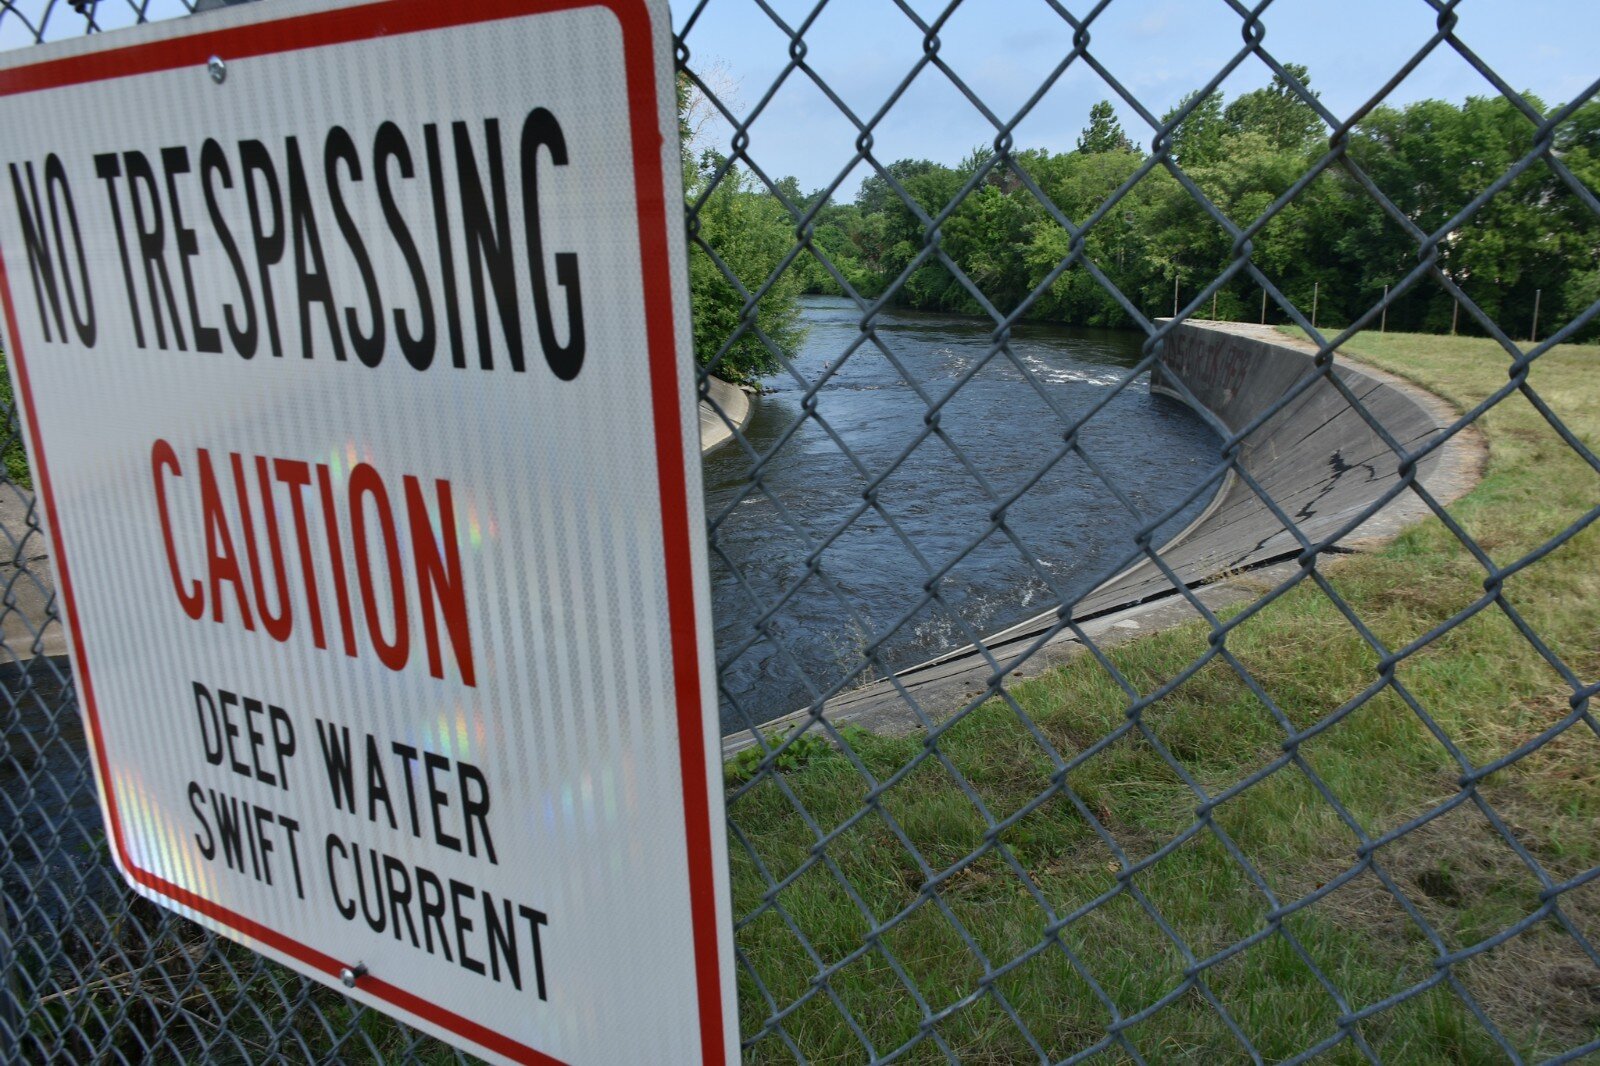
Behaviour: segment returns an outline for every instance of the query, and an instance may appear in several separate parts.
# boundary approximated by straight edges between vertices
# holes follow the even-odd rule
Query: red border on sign
[[[687,495],[669,245],[672,233],[663,188],[655,48],[649,12],[642,0],[479,0],[452,5],[433,0],[382,0],[370,4],[208,32],[179,37],[0,71],[0,97],[187,67],[203,67],[212,54],[237,59],[588,7],[609,8],[622,28],[628,94],[659,485],[684,806],[698,1007],[703,1061],[723,1064],[725,1049],[711,819]],[[139,884],[335,979],[348,961],[336,959],[129,863],[88,661],[78,623],[65,538],[58,519],[6,268],[0,255],[0,295],[11,333],[11,352],[30,429],[33,461],[54,541],[58,573],[77,658],[78,675],[119,864]],[[513,1060],[550,1065],[557,1060],[377,977],[362,977],[361,987],[381,1000]]]

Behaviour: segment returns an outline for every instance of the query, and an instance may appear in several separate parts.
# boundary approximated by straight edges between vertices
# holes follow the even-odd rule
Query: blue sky
[[[1426,0],[1273,0],[1264,16],[1264,46],[1282,62],[1304,62],[1329,109],[1347,116],[1389,79],[1433,32],[1437,13]],[[1158,117],[1186,92],[1207,82],[1240,47],[1242,20],[1223,0],[1112,0],[1092,25],[1090,52]],[[1600,0],[1461,0],[1458,35],[1516,89],[1534,91],[1548,103],[1569,101],[1600,77]],[[1045,0],[963,0],[943,29],[941,55],[1000,117],[1009,119],[1071,48],[1071,30]],[[892,0],[827,0],[805,36],[809,63],[863,120],[879,109],[921,54],[921,32]],[[789,42],[755,0],[679,0],[672,5],[677,27],[700,10],[687,38],[692,64],[749,113],[788,61]],[[808,190],[829,182],[852,157],[856,131],[815,87],[797,72],[788,79],[751,127],[751,153],[772,176],[794,174]],[[876,157],[883,162],[914,156],[952,163],[994,138],[994,128],[936,69],[925,69],[874,132]],[[1151,130],[1087,65],[1076,63],[1016,129],[1018,146],[1070,150],[1094,101],[1111,97],[1130,136],[1147,147]],[[1440,47],[1389,96],[1394,104],[1432,96],[1455,101],[1495,90],[1454,51]],[[1229,97],[1267,83],[1271,72],[1252,57],[1222,85]],[[56,0],[49,28],[51,37],[79,34],[84,23],[63,0]],[[796,27],[817,6],[817,0],[766,0],[777,15]],[[99,19],[107,28],[132,21],[128,0],[102,0]],[[19,46],[23,27],[10,17],[0,19],[0,47]],[[909,7],[930,20],[946,7],[946,0],[905,0]],[[701,132],[704,143],[727,145],[730,129],[712,122]],[[152,18],[178,12],[177,0],[149,0]],[[859,165],[840,188],[850,198],[867,169]],[[1054,0],[1081,17],[1094,5],[1086,0]],[[29,14],[45,10],[47,0],[18,0]]]
[[[1436,13],[1425,0],[1274,0],[1264,16],[1264,46],[1281,62],[1303,62],[1328,108],[1339,116],[1349,115],[1395,74],[1435,30]],[[1113,0],[1091,26],[1090,52],[1157,116],[1215,75],[1242,45],[1242,19],[1222,0]],[[1548,103],[1571,101],[1600,77],[1600,4],[1592,0],[1462,0],[1457,34],[1515,89],[1537,93]],[[1071,29],[1044,0],[964,0],[941,32],[941,55],[1000,117],[1009,119],[1071,48]],[[921,54],[921,32],[891,0],[830,0],[805,36],[807,60],[864,121],[877,110]],[[793,173],[807,189],[828,183],[852,156],[855,131],[817,89],[796,72],[751,126],[751,154],[773,177]],[[687,35],[692,67],[706,72],[714,85],[728,87],[747,115],[788,60],[788,41],[753,0],[708,0]],[[882,162],[918,156],[952,164],[994,138],[994,128],[937,70],[925,70],[875,131],[874,155]],[[1147,148],[1151,130],[1088,66],[1074,63],[1017,129],[1018,146],[1070,150],[1094,101],[1111,97],[1128,134]],[[1455,51],[1441,46],[1388,96],[1394,104],[1435,96],[1454,101],[1496,90]],[[1271,78],[1265,65],[1252,57],[1221,86],[1228,97],[1260,86]],[[778,15],[796,26],[814,6],[814,0],[767,0]],[[906,0],[928,20],[945,7],[944,0]],[[701,140],[726,145],[729,129],[708,125]],[[851,197],[865,169],[859,166],[841,188],[843,198]],[[1094,5],[1079,0],[1058,0],[1080,17]],[[681,30],[692,7],[677,3],[674,14]]]

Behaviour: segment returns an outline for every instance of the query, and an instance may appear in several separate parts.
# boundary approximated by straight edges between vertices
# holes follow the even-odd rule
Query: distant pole
[[[1313,307],[1311,321],[1311,326],[1315,329],[1317,325],[1317,318],[1320,288],[1320,280],[1314,283],[1314,290]]]
[[[1263,288],[1261,296],[1261,303],[1260,324],[1264,326],[1265,322],[1266,309],[1267,305],[1267,292]]]
[[[1454,336],[1457,334],[1457,328],[1460,306],[1459,297],[1454,302],[1452,318],[1451,335]]]
[[[1213,321],[1217,320],[1218,293],[1214,291],[1211,314],[1211,318]]]
[[[1538,334],[1538,324],[1540,309],[1540,305],[1542,294],[1542,289],[1538,289],[1536,293],[1533,312],[1533,316],[1530,339],[1530,343],[1536,343]]]
[[[1388,305],[1389,286],[1385,284],[1384,289],[1380,329],[1380,333],[1386,333],[1386,324]]]
[[[1179,309],[1179,278],[1175,272],[1174,281],[1173,316],[1176,319]]]

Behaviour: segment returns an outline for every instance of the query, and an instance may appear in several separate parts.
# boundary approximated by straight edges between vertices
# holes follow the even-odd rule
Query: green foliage
[[[1028,318],[1121,328],[1133,320],[1086,266],[1089,262],[1147,317],[1170,314],[1175,282],[1184,305],[1230,266],[1233,238],[1164,167],[1154,167],[1109,210],[1106,202],[1136,173],[1144,158],[1124,134],[1108,101],[1095,106],[1075,152],[1019,150],[998,163],[981,147],[953,168],[924,159],[902,160],[865,179],[853,204],[827,204],[817,213],[813,244],[831,263],[847,288],[871,299],[898,283],[896,302],[920,309],[979,313],[987,304],[1007,313],[1029,299]],[[1535,293],[1541,293],[1541,333],[1550,334],[1600,297],[1600,221],[1552,169],[1535,164],[1436,246],[1438,267],[1513,335],[1527,335]],[[1417,239],[1373,198],[1350,170],[1334,164],[1310,181],[1251,238],[1252,262],[1306,314],[1315,295],[1320,325],[1348,323],[1375,305],[1385,289],[1416,268]],[[1416,228],[1433,233],[1534,148],[1535,125],[1501,97],[1375,108],[1351,133],[1347,155]],[[1228,102],[1217,92],[1195,104],[1172,134],[1171,156],[1215,208],[1241,228],[1249,225],[1297,183],[1327,151],[1323,122],[1282,76]],[[1581,185],[1600,191],[1600,109],[1600,103],[1579,107],[1557,127],[1556,155]],[[1423,279],[1389,308],[1388,329],[1445,333],[1455,317],[1454,300],[1436,281]],[[1219,316],[1254,320],[1261,312],[1261,288],[1246,274],[1236,274],[1216,295]],[[938,225],[939,246],[966,280],[926,251],[929,226],[980,170],[985,176]],[[828,271],[796,264],[802,287],[808,292],[846,292]],[[1087,230],[1080,243],[1059,223],[1058,214]],[[1306,69],[1287,64],[1287,75],[1307,87]],[[1284,322],[1285,312],[1269,302],[1267,321]],[[1462,332],[1479,330],[1471,315],[1459,315]],[[1600,336],[1600,324],[1590,324],[1576,339]],[[1054,209],[1041,205],[1029,185],[1043,192]],[[1193,101],[1192,95],[1166,116],[1169,121]]]
[[[1172,156],[1183,167],[1213,163],[1222,157],[1227,126],[1223,116],[1223,101],[1220,94],[1214,92],[1201,101],[1181,122],[1172,135]],[[1163,123],[1169,122],[1199,94],[1191,93],[1183,98],[1177,106],[1163,116]]]
[[[1243,94],[1227,105],[1223,113],[1224,122],[1236,133],[1259,133],[1275,148],[1290,151],[1304,151],[1312,147],[1321,138],[1324,128],[1321,120],[1313,109],[1283,76],[1275,74],[1269,86]],[[1290,63],[1283,68],[1305,89],[1310,85],[1309,73],[1306,66]]]
[[[772,762],[772,769],[778,773],[793,773],[815,763],[828,760],[843,761],[843,757],[820,731],[805,732],[795,736],[796,729],[771,731],[765,738],[768,751],[780,746],[792,736],[795,737]],[[731,787],[749,782],[758,775],[764,756],[763,748],[756,746],[742,750],[724,764],[725,783]],[[853,737],[862,735],[858,727],[845,726],[841,733],[849,744]]]
[[[689,243],[689,262],[694,344],[697,361],[728,381],[750,383],[778,369],[778,353],[791,354],[804,334],[799,322],[798,294],[826,280],[813,261],[798,259],[778,272],[795,239],[795,220],[789,210],[802,208],[804,202],[792,177],[777,185],[788,206],[752,176],[713,151],[693,153],[693,134],[688,121],[694,90],[686,78],[679,76],[677,90],[684,191],[688,204],[697,205],[693,222],[700,241]]]
[[[708,153],[692,171],[693,182],[686,185],[689,201],[701,203],[696,216],[700,238],[717,255],[715,260],[698,243],[690,245],[689,270],[693,310],[693,333],[697,359],[719,376],[737,382],[751,382],[778,369],[777,352],[791,353],[804,334],[798,320],[798,297],[802,290],[802,277],[792,267],[774,275],[795,241],[792,219],[779,200],[765,191],[747,173]]]
[[[865,178],[860,188],[856,202],[864,214],[883,214],[899,208],[903,202],[890,183],[890,179],[899,183],[905,183],[921,176],[944,168],[926,159],[917,160],[905,159],[891,164],[885,169],[886,175],[872,174]]]
[[[4,429],[4,442],[0,449],[0,460],[7,478],[22,488],[32,489],[31,473],[23,441],[20,418],[16,411],[11,382],[4,353],[0,351],[0,409],[8,413],[10,417]]]
[[[1076,149],[1081,152],[1092,153],[1131,151],[1136,147],[1123,130],[1109,101],[1103,100],[1092,105],[1089,116],[1089,123],[1079,136]]]
[[[820,204],[810,222],[810,246],[773,278],[819,194],[803,194],[794,179],[781,179],[773,191],[710,153],[684,163],[691,200],[712,189],[700,210],[700,233],[748,293],[766,286],[752,314],[743,295],[698,248],[691,255],[697,353],[707,363],[736,332],[739,337],[718,363],[718,373],[746,382],[772,370],[776,360],[758,333],[782,351],[799,341],[796,296],[802,292],[879,297],[894,286],[896,303],[923,310],[1008,313],[1028,300],[1027,318],[1081,325],[1127,328],[1134,320],[1099,279],[1109,280],[1146,318],[1170,314],[1175,289],[1186,306],[1234,261],[1233,238],[1164,166],[1149,170],[1110,208],[1106,206],[1144,162],[1107,100],[1095,104],[1074,152],[1019,149],[1002,161],[980,146],[953,168],[924,158],[895,161],[865,178],[853,203]],[[1251,261],[1305,314],[1316,300],[1319,325],[1340,325],[1361,316],[1418,263],[1413,229],[1434,233],[1534,148],[1535,125],[1502,97],[1375,108],[1350,134],[1347,156],[1407,220],[1392,218],[1349,169],[1334,164],[1310,181],[1251,238]],[[1600,220],[1552,168],[1536,163],[1435,246],[1438,268],[1512,335],[1526,336],[1538,293],[1545,336],[1600,300]],[[1269,85],[1226,101],[1219,92],[1195,103],[1191,94],[1166,119],[1193,105],[1171,136],[1171,156],[1214,208],[1242,229],[1270,208],[1326,153],[1325,126],[1288,80],[1309,86],[1306,68],[1291,64]],[[1390,306],[1389,330],[1478,333],[1479,325],[1436,280],[1424,279]],[[1600,102],[1574,109],[1556,128],[1555,157],[1583,188],[1600,191]],[[1199,312],[1252,320],[1262,313],[1262,289],[1247,274],[1237,273]],[[1269,301],[1266,320],[1284,322],[1287,314]],[[1587,325],[1574,339],[1600,337],[1599,322]],[[958,272],[928,249],[932,236]],[[1076,239],[1060,218],[1087,229]]]

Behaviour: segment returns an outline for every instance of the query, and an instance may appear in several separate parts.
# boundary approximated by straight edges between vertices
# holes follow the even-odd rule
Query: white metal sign
[[[496,1060],[532,1062],[720,1061],[737,1053],[721,790],[688,324],[674,86],[665,0],[392,0],[328,5],[290,0],[11,54],[0,65],[0,241],[7,348],[43,504],[113,853],[137,891],[325,982],[353,979],[353,996]]]

